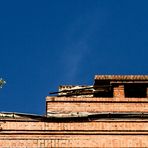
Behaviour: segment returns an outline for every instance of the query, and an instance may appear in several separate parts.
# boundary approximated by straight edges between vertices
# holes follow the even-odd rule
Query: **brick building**
[[[44,116],[28,114],[1,112],[0,115],[0,147],[148,147],[148,75],[96,75],[92,86],[59,86],[59,92],[52,93],[58,96],[46,96],[46,115]]]

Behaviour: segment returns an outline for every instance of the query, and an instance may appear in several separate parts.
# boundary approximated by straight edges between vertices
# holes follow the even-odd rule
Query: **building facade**
[[[91,86],[60,86],[58,92],[54,92],[55,96],[46,96],[46,115],[44,116],[28,114],[1,112],[0,115],[0,147],[148,147],[148,79],[148,75],[96,75],[94,79],[94,84]]]

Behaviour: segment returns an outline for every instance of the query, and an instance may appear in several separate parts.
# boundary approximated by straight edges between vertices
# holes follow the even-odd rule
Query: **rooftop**
[[[140,80],[144,81],[148,81],[148,75],[95,75],[95,80],[131,80],[129,81],[133,80],[142,81]]]

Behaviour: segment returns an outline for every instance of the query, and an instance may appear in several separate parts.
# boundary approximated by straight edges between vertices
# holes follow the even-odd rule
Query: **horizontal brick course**
[[[66,113],[73,112],[148,112],[148,103],[140,103],[142,102],[135,103],[131,102],[127,103],[126,102],[120,103],[122,102],[102,103],[95,103],[91,102],[87,103],[83,102],[77,103],[79,102],[54,102],[56,103],[51,102],[47,102],[47,112],[62,112]]]
[[[148,75],[95,75],[95,78],[93,79],[98,80],[123,80],[121,81],[126,80],[133,80],[131,81],[136,80],[141,80],[148,81]]]
[[[137,136],[121,135],[110,135],[112,136],[104,135],[88,135],[90,136],[86,135],[78,136],[79,135],[73,136],[69,136],[71,137],[64,135],[62,137],[60,136],[54,136],[50,137],[48,136],[44,137],[40,137],[36,136],[30,138],[30,136],[26,136],[24,137],[20,135],[18,139],[18,137],[15,138],[14,139],[12,135],[12,141],[10,136],[9,139],[6,135],[2,140],[0,136],[0,146],[3,147],[122,147],[148,147],[147,141],[148,137],[148,136],[144,135]]]
[[[79,122],[16,122],[0,122],[1,132],[6,131],[26,130],[29,131],[37,130],[42,131],[46,130],[49,131],[55,131],[55,130],[59,131],[68,130],[77,131],[82,130],[87,131],[92,130],[90,131],[108,130],[126,131],[135,130],[143,130],[148,131],[148,121],[144,120],[136,120],[138,121],[132,120],[121,120],[123,121],[117,120],[108,120],[110,121],[104,120],[97,121]]]
[[[98,97],[100,98],[94,97],[89,98],[91,97],[48,97],[50,96],[46,97],[46,102],[72,102],[70,103],[77,102],[114,102],[112,103],[121,102],[128,102],[126,103],[133,102],[138,102],[136,103],[141,102],[146,102],[144,103],[148,102],[148,98],[122,98],[122,99],[117,97],[109,98],[104,98]]]

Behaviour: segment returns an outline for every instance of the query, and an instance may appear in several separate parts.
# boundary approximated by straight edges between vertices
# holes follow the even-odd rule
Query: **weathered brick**
[[[148,118],[126,118],[128,119],[120,118],[113,119],[111,118],[97,118],[85,120],[84,119],[78,120],[59,120],[39,120],[35,118],[33,119],[23,117],[18,119],[10,117],[5,118],[1,117],[0,120],[0,147],[31,147],[35,148],[44,147],[84,147],[134,147],[148,147]],[[91,113],[108,112],[121,113],[125,112],[130,114],[134,112],[143,113],[148,113],[148,88],[146,89],[147,97],[143,98],[125,98],[125,94],[124,85],[120,79],[124,79],[124,83],[129,80],[131,84],[132,82],[137,80],[138,82],[142,80],[145,82],[145,79],[148,79],[148,76],[95,76],[95,82],[101,80],[110,80],[113,84],[113,97],[108,98],[102,97],[50,97],[46,97],[46,113],[50,112],[65,113],[71,113],[84,112]]]

